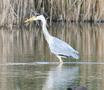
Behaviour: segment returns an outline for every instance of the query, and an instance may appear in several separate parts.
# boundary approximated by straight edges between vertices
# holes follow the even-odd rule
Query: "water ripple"
[[[52,65],[57,64],[61,64],[58,62],[33,62],[29,63],[10,63],[0,64],[1,65],[43,65],[54,64]],[[63,65],[66,64],[85,64],[83,65],[88,64],[104,64],[104,62],[64,62]]]

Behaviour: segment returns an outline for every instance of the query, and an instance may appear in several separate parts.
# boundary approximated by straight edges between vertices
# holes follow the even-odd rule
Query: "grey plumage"
[[[67,57],[65,58],[70,57],[77,59],[79,58],[79,54],[78,51],[77,51],[74,49],[69,45],[65,42],[55,37],[51,38],[54,39],[50,42],[52,43],[49,43],[49,47],[52,53],[58,56],[58,55],[62,57]]]

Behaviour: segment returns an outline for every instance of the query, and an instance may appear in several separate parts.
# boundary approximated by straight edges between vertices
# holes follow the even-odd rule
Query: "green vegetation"
[[[0,5],[0,17],[1,21],[0,22],[0,26],[8,26],[12,27],[14,24],[18,25],[22,25],[22,22],[23,24],[25,18],[31,16],[31,12],[33,11],[42,12],[46,12],[50,19],[50,23],[53,20],[60,20],[64,21],[65,20],[71,22],[80,22],[78,21],[86,22],[84,21],[93,22],[103,22],[104,18],[104,1],[102,0],[1,0]]]

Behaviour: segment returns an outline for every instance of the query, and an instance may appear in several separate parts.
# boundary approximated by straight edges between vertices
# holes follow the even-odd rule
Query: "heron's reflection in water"
[[[48,74],[47,78],[43,86],[42,90],[63,90],[67,88],[68,86],[74,84],[72,83],[76,83],[74,82],[79,78],[77,77],[79,73],[79,67],[77,66],[63,65],[59,64],[59,65],[53,68],[52,67]]]

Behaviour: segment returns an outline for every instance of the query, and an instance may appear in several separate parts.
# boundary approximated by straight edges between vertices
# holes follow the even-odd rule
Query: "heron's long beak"
[[[34,21],[36,20],[36,16],[34,16],[30,18],[25,21],[25,23],[29,22]]]

